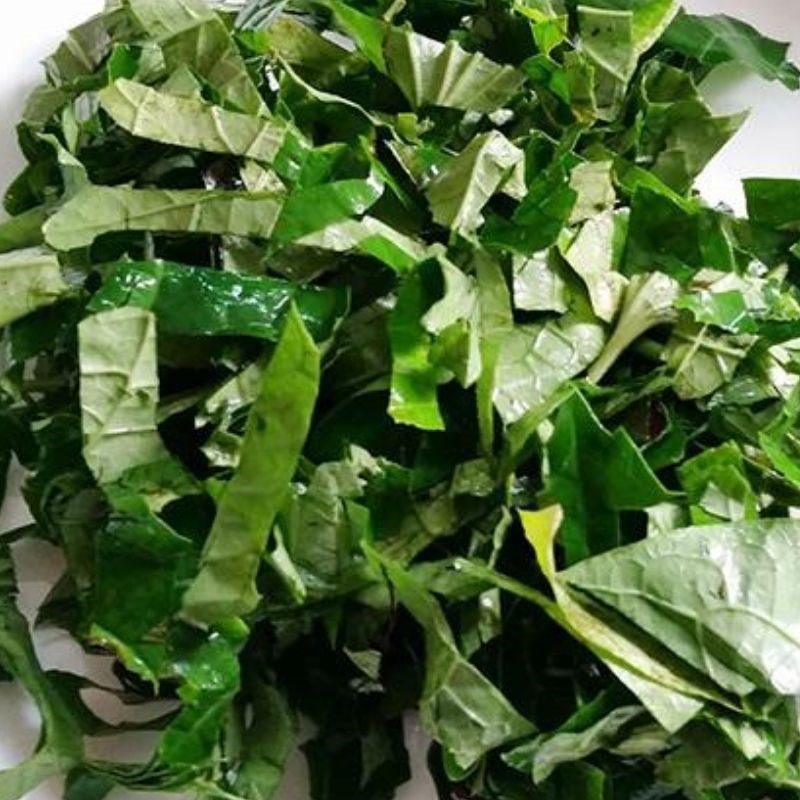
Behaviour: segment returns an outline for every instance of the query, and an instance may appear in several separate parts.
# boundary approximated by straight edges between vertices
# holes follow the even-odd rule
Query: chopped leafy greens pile
[[[5,194],[9,219],[0,224],[0,473],[16,459],[28,472],[23,492],[35,522],[0,538],[0,678],[21,683],[42,713],[42,734],[34,756],[0,775],[0,800],[17,800],[49,777],[66,776],[66,800],[99,800],[119,786],[145,793],[187,791],[207,800],[268,799],[278,790],[287,757],[301,744],[309,763],[312,800],[383,800],[410,777],[403,722],[414,711],[433,740],[430,770],[442,800],[767,800],[800,798],[800,376],[800,180],[747,180],[748,217],[705,205],[693,190],[695,178],[746,119],[714,114],[697,87],[714,66],[730,61],[797,90],[800,77],[781,44],[728,17],[693,17],[670,0],[232,0],[109,0],[105,11],[73,31],[46,64],[47,80],[28,101],[18,135],[29,164]],[[60,627],[91,653],[113,654],[118,686],[96,686],[81,676],[42,669],[18,606],[10,547],[24,537],[44,540],[63,550],[66,568],[39,611],[38,624]],[[91,757],[91,739],[134,730],[155,730],[158,744],[147,764],[112,763]],[[89,709],[87,690],[109,693],[128,706],[161,700],[147,722],[112,725]]]

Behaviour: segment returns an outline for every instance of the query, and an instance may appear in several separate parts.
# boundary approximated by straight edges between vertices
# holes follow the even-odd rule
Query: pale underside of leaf
[[[276,224],[283,206],[283,197],[271,193],[251,194],[240,192],[193,190],[136,189],[129,187],[90,186],[82,191],[59,210],[45,225],[45,238],[51,246],[60,250],[70,250],[91,245],[98,236],[117,231],[147,231],[225,234],[247,237],[269,238]]]
[[[34,248],[14,251],[0,256],[0,326],[5,326],[39,309],[53,304],[68,291],[68,286],[63,279],[58,259],[55,254],[43,249]]]
[[[283,144],[289,127],[285,122],[231,111],[198,100],[170,95],[134,81],[120,79],[102,90],[99,95],[101,105],[116,123],[136,136],[154,141],[216,153],[225,153],[242,156],[270,164]]]
[[[156,428],[156,415],[159,386],[157,368],[155,316],[150,312],[130,306],[90,316],[79,327],[81,378],[80,389],[85,460],[101,483],[113,482],[129,469],[169,457]]]

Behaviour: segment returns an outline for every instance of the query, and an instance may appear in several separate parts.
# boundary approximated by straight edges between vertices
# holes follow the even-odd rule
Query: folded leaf
[[[280,242],[291,242],[302,238],[348,218],[362,215],[381,198],[385,186],[375,175],[364,179],[353,179],[329,182],[321,185],[298,189],[287,196],[272,235]]]
[[[578,7],[578,21],[582,47],[594,69],[594,96],[597,116],[602,120],[609,121],[616,118],[621,108],[629,82],[635,71],[639,59],[660,37],[678,11],[676,0],[657,0],[649,3],[635,4],[632,10],[594,7],[582,5]]]
[[[624,220],[612,212],[605,212],[587,221],[574,238],[562,247],[562,255],[584,282],[588,290],[593,310],[598,318],[606,322],[612,322],[616,316],[623,299],[627,281],[617,270],[621,261],[625,231]]]
[[[256,607],[259,597],[255,581],[273,523],[286,495],[308,433],[319,387],[320,355],[296,311],[292,309],[288,315],[279,344],[263,375],[261,390],[250,413],[238,469],[220,499],[214,524],[204,549],[199,574],[184,597],[183,612],[197,623],[210,624],[249,613]]]
[[[133,81],[122,79],[116,81],[101,91],[99,95],[101,106],[118,124],[135,136],[159,142],[210,152],[243,156],[271,164],[284,142],[289,128],[286,122],[231,111],[190,98],[177,97]]]
[[[439,260],[444,282],[444,296],[428,310],[423,319],[423,323],[427,331],[438,337],[433,345],[432,357],[435,362],[451,370],[464,388],[474,385],[480,376],[482,368],[481,345],[480,339],[481,331],[480,308],[476,281],[443,256]]]
[[[51,305],[56,302],[68,292],[69,288],[62,277],[59,261],[55,254],[42,249],[26,249],[0,255],[0,326],[5,326],[41,308]]]
[[[653,161],[652,172],[672,188],[681,193],[688,192],[694,181],[716,154],[742,126],[748,116],[746,112],[727,116],[715,116],[700,94],[691,75],[679,69],[654,61],[644,71],[641,88],[644,107],[642,129],[638,145],[640,161],[647,159]]]
[[[471,233],[481,226],[483,219],[481,212],[493,195],[507,184],[514,183],[514,193],[518,197],[525,193],[524,174],[524,153],[498,131],[476,136],[470,143],[429,185],[426,192],[434,220],[440,224],[462,233]]]
[[[128,187],[92,186],[83,190],[51,217],[44,229],[47,243],[59,250],[70,250],[91,245],[99,235],[119,231],[147,231],[225,234],[247,237],[270,238],[283,206],[283,197],[274,194],[197,190],[136,189]]]
[[[495,63],[480,53],[469,53],[453,40],[444,44],[411,31],[390,28],[385,37],[384,54],[388,74],[398,85],[413,108],[436,106],[489,113],[501,108],[517,94],[524,81],[524,75],[512,67]]]
[[[408,271],[425,258],[426,249],[422,243],[401,233],[380,220],[367,216],[359,220],[350,220],[334,223],[320,230],[297,239],[296,244],[338,253],[357,252],[374,257],[399,273]]]
[[[100,66],[109,53],[115,41],[123,40],[135,35],[135,27],[126,10],[118,6],[109,6],[106,10],[92,17],[85,22],[69,31],[65,39],[54,52],[44,62],[48,77],[57,87],[91,74]]]
[[[151,312],[136,308],[122,308],[88,317],[79,326],[81,380],[80,390],[84,444],[83,453],[87,463],[101,484],[112,482],[132,468],[165,459],[168,455],[157,430],[156,419],[159,386],[156,349],[156,318]]]
[[[563,519],[563,512],[557,505],[538,512],[521,512],[520,516],[526,537],[534,549],[541,570],[550,584],[556,599],[559,622],[603,660],[617,677],[636,695],[667,731],[677,731],[701,711],[706,700],[720,698],[712,684],[705,684],[678,662],[663,658],[658,648],[648,648],[647,643],[629,631],[618,632],[592,607],[581,604],[567,589],[556,569],[554,545],[557,533]]]
[[[553,734],[537,737],[532,743],[523,745],[503,756],[506,761],[517,769],[530,771],[536,784],[543,784],[559,765],[578,762],[598,751],[613,750],[614,746],[622,741],[626,732],[631,730],[633,724],[645,717],[644,709],[639,706],[625,706],[616,709],[590,727],[580,731],[560,731]]]
[[[228,103],[245,112],[253,114],[266,114],[266,107],[229,32],[221,18],[202,0],[125,0],[132,14],[142,28],[161,45],[168,70],[173,70],[185,63],[208,81]]]
[[[495,399],[502,390],[499,376],[501,355],[514,332],[514,323],[511,299],[502,269],[488,254],[480,251],[476,255],[475,265],[478,290],[478,306],[480,318],[480,349],[481,369],[477,386],[477,409],[481,446],[484,455],[492,455],[494,448],[495,422]]]

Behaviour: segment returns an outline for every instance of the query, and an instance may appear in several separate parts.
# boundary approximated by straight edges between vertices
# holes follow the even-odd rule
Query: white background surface
[[[800,126],[800,94],[793,95],[779,85],[765,83],[756,77],[735,75],[735,70],[724,68],[711,77],[706,88],[714,107],[723,112],[752,108],[752,115],[741,133],[722,152],[701,179],[700,186],[709,202],[725,202],[741,210],[743,203],[739,180],[745,176],[800,176],[800,146],[796,143]],[[56,47],[65,30],[101,8],[103,0],[24,0],[20,3],[0,2],[0,189],[6,186],[23,164],[15,146],[14,128],[27,93],[42,77],[38,62]],[[769,35],[796,43],[794,58],[800,58],[800,0],[689,0],[688,7],[700,13],[727,13],[751,21]],[[0,770],[13,765],[32,752],[38,737],[38,717],[21,691],[14,686],[0,685]],[[21,583],[21,607],[31,615],[60,571],[59,556],[45,545],[26,544],[15,551]],[[102,682],[111,682],[108,659],[88,657],[53,630],[36,632],[37,649],[46,669],[65,669],[90,675]],[[123,760],[145,760],[151,751],[152,739],[137,734],[122,741],[96,741],[91,743],[90,756]],[[414,783],[404,788],[400,800],[434,800],[435,794],[424,768],[425,742],[418,733],[411,733],[409,743],[417,777]],[[282,800],[308,800],[302,759],[298,758],[292,763]],[[0,531],[25,522],[24,507],[17,493],[11,494],[0,516]],[[61,797],[61,786],[56,780],[28,795],[29,800],[56,800]],[[112,722],[119,720],[120,708],[105,703],[102,714]],[[127,797],[120,792],[113,794],[114,800]]]

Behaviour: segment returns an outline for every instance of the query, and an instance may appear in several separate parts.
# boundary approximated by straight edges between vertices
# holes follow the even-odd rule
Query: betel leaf
[[[644,710],[639,706],[623,706],[612,711],[593,725],[583,730],[576,731],[568,730],[538,737],[533,742],[521,746],[504,755],[504,759],[515,768],[530,771],[536,784],[544,783],[559,765],[580,761],[598,751],[605,750],[612,750],[624,741],[625,733],[631,731],[635,722],[641,721],[644,716]]]
[[[585,593],[622,615],[675,652],[679,657],[729,691],[745,695],[762,686],[784,696],[796,693],[797,638],[794,619],[784,598],[786,582],[792,580],[797,539],[800,532],[796,523],[789,520],[763,520],[691,528],[654,538],[584,562],[562,574],[562,579],[569,588]],[[726,557],[721,564],[714,559],[715,548],[723,547]]]
[[[641,90],[646,107],[639,144],[639,159],[652,159],[654,163],[652,171],[670,187],[685,193],[712,158],[740,128],[747,118],[747,113],[716,117],[702,98],[691,75],[671,66],[655,62],[646,68],[642,76]]]
[[[470,387],[479,379],[482,369],[481,344],[480,340],[481,322],[477,283],[473,277],[468,275],[443,256],[439,260],[444,286],[444,296],[429,309],[423,318],[423,323],[427,331],[436,336],[431,355],[433,361],[452,371],[463,387]]]
[[[93,313],[128,306],[151,310],[157,318],[159,331],[163,334],[187,336],[249,336],[275,341],[279,338],[283,322],[293,302],[308,331],[318,340],[328,339],[348,307],[347,292],[310,286],[306,287],[274,278],[241,276],[230,273],[166,262],[142,262],[116,264],[102,287],[92,298],[89,308]]]
[[[108,55],[114,41],[124,40],[135,35],[135,29],[130,18],[120,6],[110,6],[106,10],[92,17],[85,22],[69,31],[64,40],[58,47],[45,61],[45,67],[48,77],[55,86],[61,86],[93,73]]]
[[[99,95],[100,104],[116,123],[136,136],[164,143],[206,151],[243,156],[270,164],[279,152],[290,128],[282,121],[229,111],[224,108],[158,91],[140,83],[121,79],[102,90]]]
[[[785,800],[800,787],[796,616],[800,327],[798,180],[752,178],[745,183],[747,214],[707,205],[695,181],[745,117],[714,113],[699,89],[714,66],[728,62],[795,87],[800,79],[783,46],[728,18],[693,17],[666,0],[107,0],[105,11],[66,35],[25,107],[17,136],[26,164],[6,193],[0,245],[0,487],[15,459],[26,473],[21,495],[36,523],[0,534],[5,543],[43,540],[64,555],[64,571],[48,590],[37,621],[57,625],[72,645],[115,660],[102,688],[71,674],[42,672],[17,608],[7,551],[0,552],[0,680],[20,683],[41,709],[44,729],[30,760],[0,774],[0,800],[18,800],[47,778],[64,778],[66,800],[99,800],[119,790],[240,800],[276,797],[299,740],[314,800],[387,800],[418,770],[410,722],[417,718],[434,742],[427,760],[437,796],[478,800]],[[156,731],[154,749],[139,764],[98,760],[82,740],[118,731]],[[108,725],[84,706],[88,690],[136,706],[146,722]]]
[[[597,609],[582,604],[568,592],[558,574],[555,558],[555,539],[564,517],[560,507],[554,506],[535,512],[521,512],[520,517],[526,537],[534,549],[539,567],[549,583],[555,596],[555,606],[547,598],[543,603],[537,594],[532,594],[530,590],[503,582],[514,593],[539,605],[561,625],[602,659],[622,683],[638,696],[642,703],[667,731],[677,731],[702,710],[705,701],[718,698],[713,686],[700,681],[677,662],[661,657],[657,648],[648,649],[640,637],[629,631],[618,632],[599,616]]]
[[[277,689],[256,679],[249,689],[249,707],[252,711],[252,721],[242,735],[243,743],[240,759],[241,763],[235,783],[235,791],[241,796],[256,797],[260,800],[269,800],[281,785],[285,765],[293,750],[295,743],[294,723],[286,700]]]
[[[167,453],[156,426],[156,411],[159,387],[156,347],[156,320],[152,312],[132,307],[103,312],[87,318],[79,325],[81,379],[80,394],[84,442],[83,455],[100,482],[111,482],[132,468],[158,461],[166,457]]]
[[[586,221],[576,236],[562,247],[562,254],[564,258],[586,284],[593,310],[597,317],[606,322],[613,321],[622,302],[627,282],[625,278],[618,272],[625,233],[625,220],[612,212],[606,212]]]
[[[446,620],[435,599],[410,576],[394,563],[383,560],[381,565],[401,601],[425,631],[427,670],[420,711],[423,724],[436,741],[440,742],[460,770],[466,771],[474,767],[489,750],[532,733],[532,724],[519,715],[495,686],[459,653]]]
[[[672,0],[657,0],[647,4],[633,4],[633,9],[600,8],[589,5],[578,5],[578,21],[582,48],[594,70],[594,98],[597,116],[603,120],[615,119],[619,112],[629,83],[633,76],[639,59],[660,37],[678,11],[678,4]]]
[[[680,287],[677,281],[659,272],[652,272],[647,274],[633,276],[626,290],[621,312],[614,330],[599,358],[594,363],[589,373],[589,379],[594,382],[599,382],[628,348],[638,339],[653,328],[673,322],[677,316],[674,306],[680,293]]]
[[[68,292],[69,288],[62,277],[59,261],[55,254],[42,249],[15,250],[0,257],[0,325],[7,325],[40,309],[55,303]]]
[[[376,175],[365,179],[353,179],[331,182],[323,185],[301,188],[290,194],[286,199],[274,230],[274,236],[278,242],[290,242],[314,233],[342,220],[364,214],[383,195],[384,185]]]
[[[497,360],[493,397],[494,403],[505,424],[517,422],[526,414],[544,405],[565,382],[580,375],[599,357],[605,342],[605,330],[597,320],[574,313],[541,325],[517,326],[503,338]]]
[[[407,30],[392,28],[386,33],[383,52],[387,73],[397,84],[413,108],[436,106],[489,113],[503,107],[520,89],[524,81],[524,75],[512,67],[496,63],[480,53],[470,53],[451,39],[446,44]]]
[[[525,192],[524,175],[524,153],[497,131],[475,137],[470,143],[428,186],[426,193],[434,219],[437,223],[463,233],[470,233],[480,227],[483,221],[481,211],[489,200],[498,190],[503,189],[519,199]]]
[[[123,642],[136,646],[157,626],[162,624],[180,609],[181,595],[194,567],[196,553],[192,542],[178,534],[124,489],[113,485],[105,489],[112,507],[110,519],[95,540],[94,581],[91,600],[92,623]]]
[[[619,511],[647,508],[669,500],[671,495],[654,475],[641,452],[622,428],[612,433],[603,427],[582,395],[577,392],[558,409],[552,435],[546,445],[549,473],[545,481],[544,493],[548,501],[558,503],[564,510],[565,517],[559,536],[569,564],[575,563],[589,556],[610,550],[621,545]]]
[[[4,545],[0,551],[0,666],[23,685],[38,708],[43,724],[42,735],[35,754],[15,767],[0,771],[0,799],[17,800],[24,797],[41,783],[78,765],[83,760],[83,738],[80,728],[69,707],[46,676],[36,657],[27,622],[16,606],[16,581],[9,549]]]
[[[744,185],[749,216],[755,222],[777,228],[795,229],[800,221],[800,181],[794,179],[768,178],[753,178],[744,180]]]
[[[795,65],[787,60],[789,45],[767,37],[745,22],[723,14],[708,16],[692,15],[682,10],[664,34],[663,42],[666,46],[697,60],[704,65],[711,66],[731,62],[742,65],[769,80],[778,80],[792,90],[800,89],[800,72]]]
[[[420,267],[405,277],[389,322],[389,332],[392,356],[392,376],[390,414],[397,422],[428,430],[443,430],[444,424],[437,400],[438,374],[431,358],[432,350],[432,337],[425,328],[422,319],[432,304],[432,297],[428,287],[427,272]]]
[[[129,187],[90,186],[80,192],[50,218],[44,229],[47,242],[56,249],[69,250],[89,246],[101,235],[118,231],[148,231],[226,234],[248,237],[268,238],[274,229],[283,207],[283,197],[270,193],[254,194],[238,192],[191,190],[136,189]]]
[[[513,267],[513,284],[514,304],[517,309],[528,311],[548,311],[564,313],[568,310],[569,291],[565,275],[566,271],[556,254],[546,250],[529,257],[515,256]]]
[[[222,21],[203,0],[126,0],[132,15],[149,36],[161,46],[167,66],[173,69],[185,63],[211,84],[227,102],[247,113],[264,113],[266,108],[259,92],[231,35]]]
[[[476,260],[476,272],[480,326],[480,347],[481,369],[476,389],[477,394],[476,401],[481,446],[485,455],[493,453],[495,436],[495,398],[499,389],[498,376],[501,352],[507,345],[509,335],[514,331],[512,307],[510,293],[501,268],[489,254],[478,252]]]
[[[261,390],[250,413],[238,468],[220,501],[215,520],[201,559],[200,571],[184,598],[184,614],[199,622],[212,623],[251,612],[259,602],[255,581],[273,521],[280,508],[306,439],[319,387],[320,355],[296,311],[292,309],[288,315],[279,344],[263,375]]]
[[[361,220],[348,220],[330,225],[316,232],[303,236],[295,244],[338,253],[354,252],[372,256],[398,272],[405,272],[424,259],[426,254],[425,246],[419,241],[401,233],[380,220],[366,215]]]
[[[240,688],[240,667],[235,649],[225,637],[214,634],[207,637],[193,636],[182,631],[173,645],[176,676],[181,680],[180,692],[184,700],[183,708],[160,736],[156,752],[158,761],[178,772],[185,769],[191,774],[212,757],[217,748],[232,701]]]

